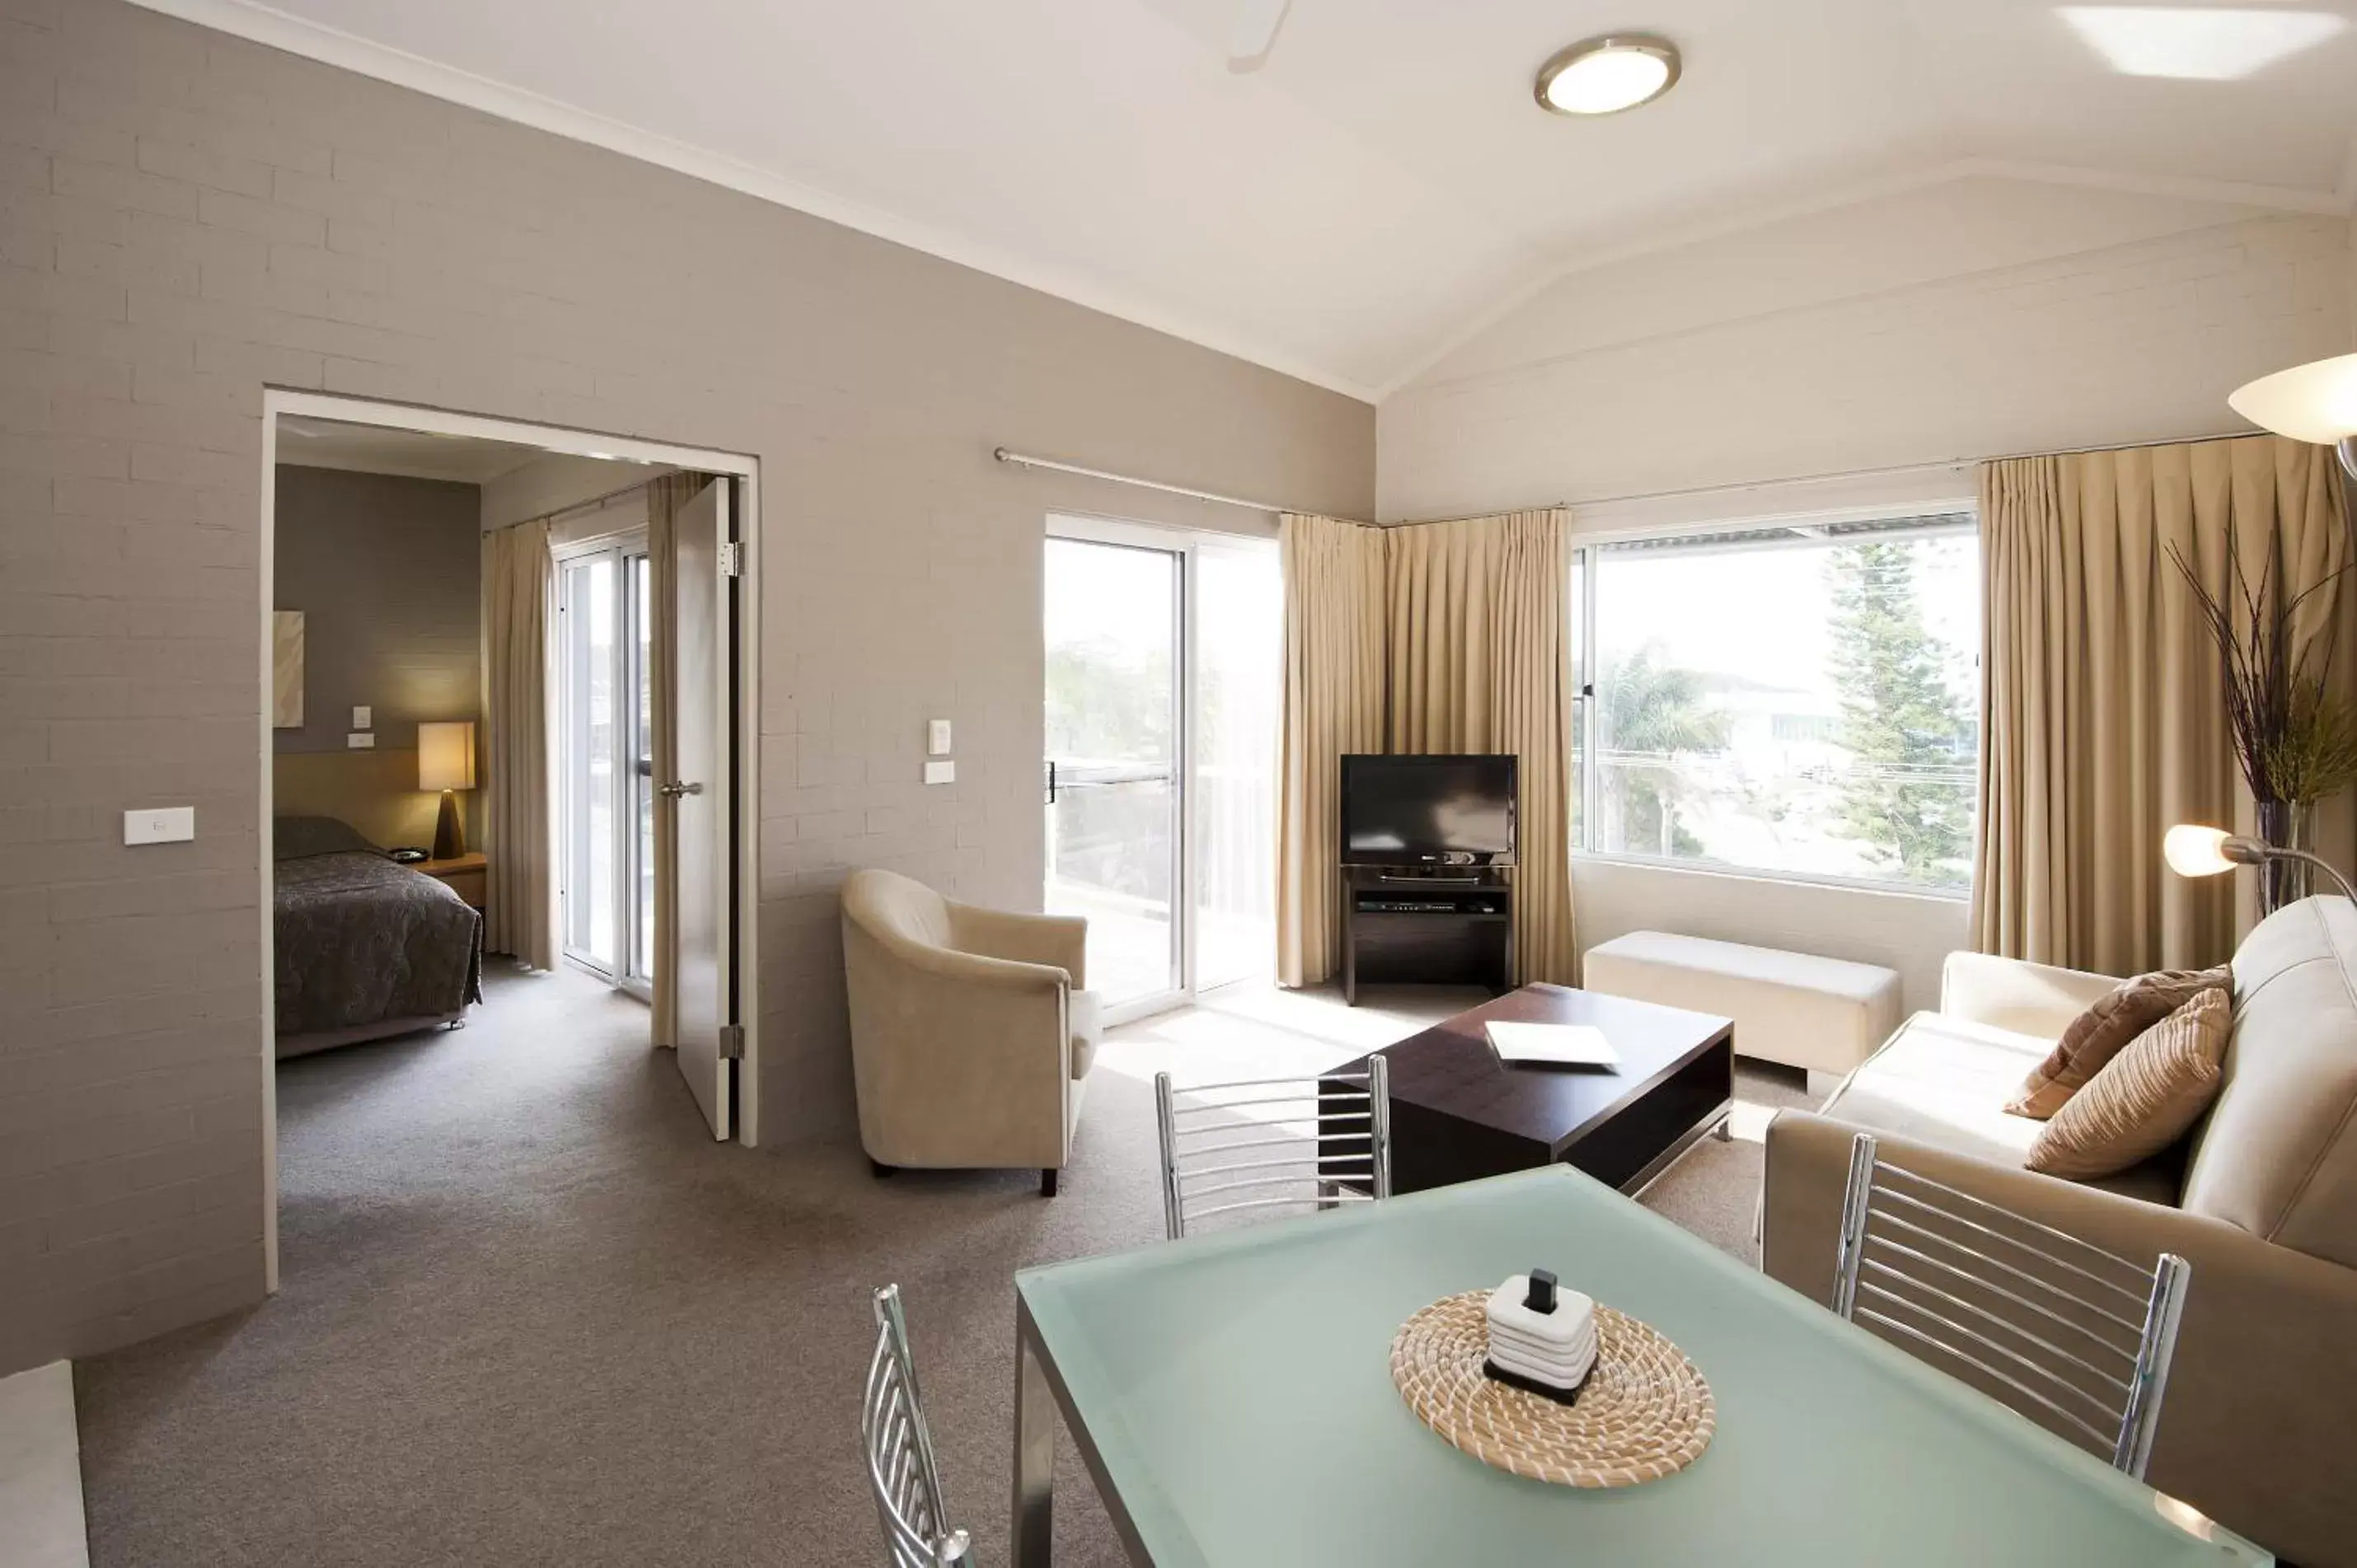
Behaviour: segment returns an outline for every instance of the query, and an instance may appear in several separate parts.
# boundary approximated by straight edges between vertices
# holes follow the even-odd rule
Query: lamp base
[[[436,860],[457,859],[468,853],[463,822],[454,790],[442,791],[432,853]]]
[[[2357,479],[2357,434],[2342,437],[2336,446],[2341,466],[2352,479]]]

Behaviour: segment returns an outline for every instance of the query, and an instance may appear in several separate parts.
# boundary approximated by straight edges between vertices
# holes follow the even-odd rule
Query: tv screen
[[[1347,865],[1512,865],[1516,848],[1516,757],[1511,755],[1345,756],[1341,758],[1341,860]]]

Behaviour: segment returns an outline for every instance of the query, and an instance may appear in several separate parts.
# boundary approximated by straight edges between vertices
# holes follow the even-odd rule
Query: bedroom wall
[[[88,1353],[255,1302],[262,1294],[259,480],[264,384],[354,393],[752,454],[763,467],[759,972],[766,1138],[842,1136],[852,1124],[834,890],[849,866],[889,865],[972,901],[1035,908],[1041,892],[1039,567],[1045,513],[1060,509],[1230,528],[1266,526],[1246,513],[996,465],[998,443],[1351,516],[1372,513],[1374,424],[1369,406],[1103,315],[733,192],[107,0],[12,6],[0,60],[0,1370]],[[193,802],[193,843],[124,848],[123,809]],[[920,785],[924,720],[956,721],[958,782]]]
[[[305,724],[273,731],[277,753],[345,753],[353,705],[371,705],[377,750],[414,752],[419,721],[475,718],[480,706],[480,490],[469,484],[281,465],[275,473],[274,607],[306,613]]]

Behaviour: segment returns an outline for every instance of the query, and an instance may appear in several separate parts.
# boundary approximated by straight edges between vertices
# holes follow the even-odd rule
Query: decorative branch
[[[2338,607],[2327,614],[2319,633],[2296,642],[2295,625],[2301,608],[2312,596],[2336,586],[2352,564],[2345,564],[2295,595],[2279,590],[2276,553],[2270,549],[2258,581],[2251,581],[2231,531],[2226,541],[2227,580],[2222,592],[2212,592],[2173,542],[2167,553],[2193,596],[2198,614],[2218,649],[2226,715],[2243,776],[2255,800],[2310,801],[2337,792],[2357,779],[2357,715],[2326,691],[2331,631]]]

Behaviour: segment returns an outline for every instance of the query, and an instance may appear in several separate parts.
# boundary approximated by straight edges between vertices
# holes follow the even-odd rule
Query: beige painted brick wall
[[[0,1371],[105,1348],[252,1302],[261,1294],[258,516],[264,384],[375,396],[753,454],[763,463],[760,961],[769,1136],[837,1135],[851,1124],[834,892],[847,867],[888,865],[970,899],[1036,908],[1041,861],[1039,537],[1053,506],[1235,529],[1267,526],[1251,514],[1003,469],[988,455],[998,442],[1361,517],[1372,510],[1373,412],[1362,404],[1032,292],[726,190],[105,0],[0,0]],[[197,840],[129,851],[118,843],[124,808],[193,803]],[[918,784],[925,719],[957,722],[959,783]]]

